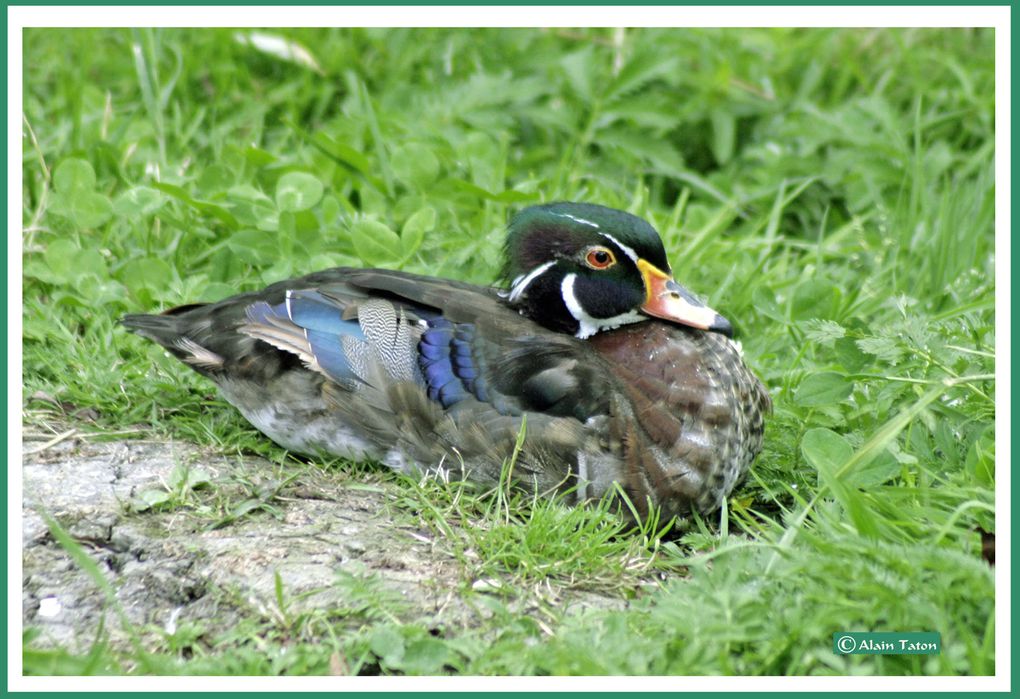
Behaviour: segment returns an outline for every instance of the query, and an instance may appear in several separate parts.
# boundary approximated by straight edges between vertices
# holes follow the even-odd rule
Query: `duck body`
[[[158,315],[130,315],[121,320],[129,329],[153,340],[218,385],[225,398],[259,430],[292,452],[379,461],[403,473],[435,472],[487,486],[496,485],[523,429],[524,439],[510,476],[521,486],[542,494],[560,493],[571,505],[598,499],[620,484],[641,517],[655,504],[666,517],[717,509],[761,449],[764,415],[771,405],[765,388],[745,366],[734,343],[722,333],[729,325],[671,281],[664,256],[653,264],[624,225],[601,234],[618,215],[629,225],[647,224],[622,212],[582,204],[556,204],[524,210],[512,224],[508,247],[510,288],[502,290],[395,271],[345,268],[330,269],[209,304],[183,306]],[[699,326],[716,326],[718,331],[649,318],[648,313],[674,314],[677,297]],[[600,273],[626,263],[632,268],[614,279]],[[564,232],[561,213],[573,228]],[[661,300],[650,290],[661,287]]]

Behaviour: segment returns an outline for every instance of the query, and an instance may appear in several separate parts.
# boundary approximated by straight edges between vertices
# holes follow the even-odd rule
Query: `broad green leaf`
[[[615,103],[601,115],[598,126],[603,128],[621,120],[628,122],[633,126],[656,131],[660,135],[665,131],[675,128],[683,122],[683,111],[677,110],[675,101],[664,93],[643,93]]]
[[[834,474],[853,454],[853,448],[845,438],[831,430],[823,428],[813,428],[806,432],[801,443],[802,452],[811,464],[820,470],[825,469]]]
[[[275,237],[262,231],[246,229],[233,233],[227,241],[228,248],[242,261],[252,265],[257,266],[272,262],[276,257],[279,251],[279,247]]]
[[[842,467],[841,473],[868,466],[872,461],[885,451],[892,440],[908,425],[916,418],[924,413],[928,405],[936,400],[946,389],[946,385],[936,385],[931,388],[907,408],[902,410],[889,420],[862,445],[855,453],[849,462]]]
[[[169,478],[169,482],[171,486],[178,489],[185,488],[193,489],[210,484],[211,478],[208,472],[203,469],[178,465],[173,468]]]
[[[53,182],[55,190],[63,194],[70,194],[77,191],[82,192],[90,192],[95,188],[96,176],[92,165],[87,161],[75,158],[71,158],[63,161],[56,169],[53,174]]]
[[[90,248],[81,250],[76,256],[71,274],[72,279],[77,280],[87,275],[94,275],[98,279],[106,279],[108,275],[106,260],[98,250]]]
[[[468,162],[471,180],[486,189],[493,190],[497,187],[502,185],[498,173],[498,167],[501,157],[499,144],[495,139],[480,131],[473,131],[461,145],[459,149],[459,155]]]
[[[356,257],[335,253],[317,253],[309,258],[306,268],[313,270],[320,270],[343,266],[358,266],[360,261]]]
[[[872,460],[866,464],[861,464],[842,472],[839,478],[849,486],[863,490],[885,483],[899,474],[902,469],[901,464],[891,451],[897,444],[892,442]]]
[[[791,316],[793,320],[806,320],[814,318],[830,318],[837,300],[841,294],[838,288],[831,282],[820,279],[811,279],[795,287],[792,298]]]
[[[967,472],[971,474],[977,482],[987,486],[994,486],[995,468],[995,442],[994,425],[989,425],[971,444],[967,453],[965,463]]]
[[[250,185],[244,184],[231,187],[227,192],[227,199],[234,204],[233,209],[235,215],[238,220],[248,225],[253,225],[262,231],[276,231],[279,226],[280,213],[272,199],[260,190]]]
[[[199,191],[206,193],[216,193],[226,191],[233,184],[235,179],[233,174],[228,168],[219,163],[215,163],[204,169],[196,184]]]
[[[226,142],[218,156],[217,161],[233,172],[239,173],[243,173],[249,162],[246,157],[244,148],[231,142]]]
[[[324,248],[331,248],[333,242],[323,235],[323,228],[314,212],[306,210],[299,212],[282,212],[279,216],[279,242],[280,254],[292,258],[301,247],[310,255]]]
[[[163,204],[165,197],[157,190],[144,186],[136,186],[120,194],[113,203],[113,211],[119,216],[126,217],[147,216],[159,210]]]
[[[257,229],[264,232],[273,232],[278,230],[280,225],[280,215],[275,208],[270,208],[258,205],[254,205],[251,210],[253,217],[253,222]]]
[[[120,283],[104,277],[93,274],[82,274],[75,281],[75,288],[79,297],[86,300],[94,307],[105,306],[109,304],[123,304],[127,293],[126,287]]]
[[[197,300],[204,302],[215,302],[233,295],[237,294],[237,288],[233,285],[227,284],[220,282],[211,282],[203,289]]]
[[[591,102],[593,93],[592,84],[592,74],[595,70],[595,62],[593,58],[593,48],[589,46],[578,51],[568,54],[559,61],[568,78],[568,85],[586,102]]]
[[[439,174],[440,164],[432,150],[420,144],[408,143],[396,148],[391,158],[391,165],[396,176],[400,180],[417,185],[424,185],[433,182]]]
[[[266,284],[272,284],[294,276],[294,264],[290,258],[284,257],[276,260],[270,267],[264,269],[261,274],[262,281]],[[308,269],[323,269],[331,265],[326,265],[322,267],[315,266]]]
[[[59,285],[66,281],[66,276],[54,273],[52,269],[41,259],[26,259],[23,268],[23,275],[27,278],[37,279],[49,284]]]
[[[846,336],[835,341],[833,345],[833,349],[837,358],[842,366],[847,372],[855,373],[860,371],[871,362],[868,356],[858,346],[854,339]]]
[[[272,199],[261,190],[249,184],[238,184],[231,187],[227,190],[227,195],[230,200],[248,202],[258,202],[273,205]]]
[[[360,206],[352,214],[356,214],[360,212],[379,212],[388,211],[390,204],[390,200],[384,190],[377,190],[370,187],[364,187],[359,192],[361,199]]]
[[[654,166],[657,171],[673,176],[679,176],[684,170],[684,159],[675,146],[664,139],[654,137],[633,127],[622,127],[606,129],[597,136],[597,143],[603,147],[610,147],[618,150],[624,158],[630,159],[636,156],[642,158]]]
[[[786,317],[782,310],[777,306],[775,293],[767,289],[763,285],[754,290],[752,297],[753,306],[757,312],[772,320],[779,322],[786,322]]]
[[[59,290],[53,293],[49,298],[48,305],[54,308],[60,307],[77,308],[81,308],[92,307],[92,299],[88,299],[87,304],[85,299],[75,292]]]
[[[214,217],[229,228],[234,229],[238,228],[239,224],[234,216],[226,209],[220,205],[209,202],[197,200],[192,200],[191,205],[204,214]]]
[[[503,203],[517,203],[534,201],[538,196],[534,194],[530,194],[514,190],[507,190],[497,193],[491,192],[472,183],[458,178],[446,178],[444,183],[459,191],[472,194],[480,198],[486,199]]]
[[[813,428],[806,432],[801,442],[801,450],[807,460],[818,470],[820,482],[827,486],[846,511],[854,525],[862,535],[873,537],[879,534],[874,516],[864,498],[839,472],[853,457],[853,447],[840,435],[825,428]]]
[[[401,231],[401,245],[403,257],[408,257],[418,250],[426,234],[434,229],[436,221],[436,210],[429,205],[420,209],[408,218]]]
[[[375,176],[371,161],[362,153],[344,144],[334,141],[320,132],[309,134],[295,125],[291,125],[323,153],[346,168],[352,169],[361,175],[379,191],[385,190],[385,184],[382,180]]]
[[[81,250],[76,243],[67,239],[57,239],[48,244],[42,254],[48,268],[55,274],[63,278],[69,278],[77,257]]]
[[[478,131],[472,131],[463,142],[460,149],[461,156],[471,160],[479,160],[483,162],[493,162],[499,158],[500,154],[500,144],[491,135]]]
[[[295,240],[297,232],[296,219],[296,214],[292,212],[284,211],[279,214],[279,239],[282,241],[290,241],[289,245]],[[287,246],[281,245],[282,250]]]
[[[655,51],[648,51],[627,61],[619,73],[602,92],[606,103],[610,103],[624,96],[630,92],[637,90],[649,82],[659,77],[675,73],[680,59],[676,56],[665,55]]]
[[[336,224],[340,217],[341,213],[341,209],[340,204],[336,197],[330,194],[324,197],[320,208],[321,210],[322,220],[326,226]]]
[[[96,228],[104,223],[111,215],[113,211],[113,206],[108,198],[98,193],[82,189],[74,189],[68,192],[54,192],[48,211],[68,219],[80,230]]]
[[[88,229],[96,228],[108,220],[112,214],[112,204],[107,197],[98,193],[82,193],[75,197],[73,205],[74,216],[73,217],[79,228]]]
[[[372,632],[369,642],[369,648],[383,663],[391,667],[397,666],[403,659],[405,652],[404,638],[399,632],[391,627],[386,626],[377,628]]]
[[[312,208],[321,200],[324,190],[322,182],[311,174],[300,172],[291,172],[284,175],[278,180],[275,197],[278,208],[282,211],[298,212]]]
[[[162,182],[153,182],[152,186],[159,190],[207,215],[214,217],[231,229],[237,229],[239,224],[236,218],[226,209],[218,204],[194,199],[186,190],[179,186]]]
[[[262,167],[273,163],[277,161],[278,157],[266,151],[250,145],[244,152],[245,159],[251,164],[257,167]]]
[[[124,265],[121,274],[121,280],[131,290],[144,288],[155,289],[161,289],[170,285],[174,278],[174,274],[169,264],[161,258],[155,257],[146,257],[131,260]]]
[[[816,406],[827,405],[841,402],[850,396],[855,384],[842,375],[835,372],[822,372],[807,376],[800,384],[795,392],[794,397],[795,402],[803,406]]]
[[[140,493],[137,498],[134,507],[135,511],[143,511],[166,503],[170,501],[170,494],[167,490],[153,489],[148,489]]]
[[[293,230],[300,236],[305,236],[314,235],[317,239],[322,240],[321,232],[322,230],[319,220],[313,212],[306,210],[289,214],[293,219]]]
[[[354,223],[351,227],[351,237],[356,253],[368,265],[379,265],[398,260],[401,256],[401,241],[399,236],[391,229],[383,223],[369,220],[363,220]]]
[[[818,469],[823,481],[845,506],[859,532],[868,536],[877,536],[877,522],[865,508],[859,494],[846,488],[845,484],[852,481],[850,474],[867,469],[887,451],[890,444],[903,429],[926,410],[929,405],[940,397],[948,385],[934,385],[907,408],[902,410],[885,423],[837,468],[833,465],[845,452],[842,447],[835,445],[834,437],[845,442],[840,436],[829,430],[820,428],[809,430],[802,441],[802,452]]]
[[[400,669],[406,673],[420,675],[438,675],[443,667],[451,658],[452,653],[445,643],[438,639],[426,636],[410,642],[406,647]]]

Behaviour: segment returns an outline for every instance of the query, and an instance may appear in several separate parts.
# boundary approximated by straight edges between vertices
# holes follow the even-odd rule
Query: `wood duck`
[[[771,408],[768,392],[742,361],[727,321],[674,281],[659,234],[647,222],[628,213],[592,204],[561,202],[525,208],[511,221],[505,247],[505,290],[389,270],[333,268],[212,303],[181,306],[157,315],[127,315],[121,322],[131,330],[154,341],[219,386],[224,396],[259,430],[290,451],[378,461],[400,472],[434,471],[486,486],[496,485],[525,421],[525,439],[511,475],[518,484],[543,494],[560,492],[571,505],[600,498],[619,484],[642,518],[654,504],[664,517],[716,510],[762,448],[763,416]]]

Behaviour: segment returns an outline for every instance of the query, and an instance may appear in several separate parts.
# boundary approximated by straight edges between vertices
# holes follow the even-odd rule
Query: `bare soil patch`
[[[227,631],[245,617],[273,618],[279,611],[274,587],[277,572],[284,584],[290,614],[312,609],[342,609],[349,604],[343,579],[368,579],[383,598],[397,600],[398,618],[448,630],[477,626],[492,614],[469,589],[462,564],[428,531],[394,521],[393,508],[401,486],[384,480],[367,482],[311,464],[278,490],[269,513],[264,510],[212,529],[213,516],[198,517],[189,507],[137,511],[132,505],[144,491],[164,487],[180,463],[199,467],[211,476],[212,488],[238,488],[231,476],[243,472],[246,482],[272,484],[279,475],[279,465],[255,456],[229,457],[189,444],[166,441],[102,441],[94,435],[74,436],[49,444],[26,433],[23,466],[23,622],[42,631],[37,643],[61,645],[81,652],[93,643],[103,615],[113,644],[126,642],[126,636],[98,586],[55,540],[37,509],[44,508],[81,543],[112,584],[129,621],[146,636],[196,620],[209,629]],[[589,607],[623,607],[624,600],[576,590],[558,590],[549,585],[544,601],[527,594],[510,602],[522,613],[532,613],[549,604],[573,614]]]

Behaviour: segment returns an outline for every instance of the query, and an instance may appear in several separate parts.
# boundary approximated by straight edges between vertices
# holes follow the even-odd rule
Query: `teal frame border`
[[[711,0],[703,2],[672,2],[668,0],[640,0],[634,3],[627,3],[616,0],[594,0],[588,3],[577,0],[563,0],[559,2],[543,2],[539,0],[505,0],[498,2],[481,3],[464,0],[447,0],[437,3],[420,0],[366,0],[362,2],[330,2],[326,0],[302,0],[294,5],[309,6],[421,6],[446,7],[479,6],[617,6],[685,7],[800,6],[806,7],[817,6],[863,6],[867,7],[896,6],[924,7],[929,6],[957,6],[968,7],[973,5],[965,2],[948,0],[937,0],[933,2],[924,2],[920,0],[904,0],[900,2],[882,2],[878,0],[863,0],[856,2],[809,2],[805,0],[788,0],[776,3],[763,0],[747,0],[743,2],[722,2]],[[128,2],[121,0],[93,3],[71,0],[67,2],[19,2],[5,3],[6,7],[19,6],[74,6],[78,5],[125,6],[185,7],[204,6],[275,6],[286,7],[286,3],[270,0],[257,0],[253,2],[243,2],[239,0],[224,0],[220,2],[202,2],[198,0],[181,0],[177,2]],[[1011,0],[985,0],[972,6],[1012,6]]]
[[[917,0],[902,0],[898,2],[881,2],[877,0],[860,0],[856,2],[806,2],[802,0],[788,0],[779,3],[751,0],[740,2],[722,2],[714,1],[682,3],[665,0],[641,0],[638,5],[660,7],[715,6],[719,7],[770,6],[775,5],[805,7],[821,6],[870,7],[900,6],[917,7],[940,6],[969,6],[966,2],[943,0],[924,2]],[[444,7],[483,6],[625,6],[625,3],[600,0],[581,2],[574,0],[561,0],[557,2],[541,2],[537,0],[506,0],[488,3],[450,1],[433,3],[416,0],[366,0],[362,2],[328,2],[321,0],[304,0],[297,4],[308,6],[429,6]],[[222,0],[213,3],[188,0],[170,3],[162,2],[147,2],[135,3],[118,0],[107,0],[99,5],[114,6],[198,7],[213,5],[222,6],[284,6],[279,2],[260,0],[242,3],[238,0]],[[70,0],[66,2],[6,2],[2,20],[3,37],[7,36],[9,7],[61,6],[84,6],[98,4]],[[6,680],[4,693],[17,696],[62,697],[77,692],[10,692],[10,669],[6,652],[2,659]],[[426,694],[422,692],[343,692],[346,697],[397,697]],[[1011,139],[1011,149],[1008,155],[1011,174],[1010,200],[1020,201],[1020,186],[1012,181],[1012,164],[1017,161],[1018,146]],[[1011,75],[1010,88],[1010,101],[1018,83],[1017,72],[1020,62],[1011,47],[1010,54]],[[3,317],[7,340],[2,354],[9,361],[7,349],[12,341],[6,303],[0,311]],[[685,696],[746,697],[748,692],[729,692],[709,693],[685,693]],[[837,692],[841,696],[899,696],[906,693],[880,692]],[[1011,670],[1020,668],[1020,645],[1014,644],[1010,646]],[[993,0],[978,3],[974,6],[1003,7],[1014,8],[1012,0]],[[1016,604],[1011,604],[1010,635],[1012,639],[1020,613]],[[165,692],[155,691],[150,694],[171,697],[193,697],[195,692]],[[554,693],[497,692],[501,697],[523,697]],[[6,93],[5,106],[9,98],[7,91],[8,57],[4,51],[3,60],[4,69],[2,78]],[[1020,418],[1012,414],[1010,427],[1014,434],[1020,433]],[[1020,24],[1016,16],[1010,13],[1010,34],[1015,35]],[[5,564],[9,560],[8,539],[4,536],[2,544]],[[1010,402],[1020,394],[1012,383],[1007,389]],[[1008,497],[1013,502],[1020,486],[1013,481]],[[5,603],[1,612],[5,628],[9,627],[8,608]],[[8,150],[7,139],[3,139],[3,150],[6,162],[13,156]],[[1010,268],[1020,260],[1020,256],[1011,249]],[[302,694],[307,692],[266,692],[276,696]],[[1020,293],[1010,287],[1011,301],[1017,301]],[[13,388],[7,384],[8,373],[4,372],[5,395]],[[5,511],[8,498],[6,479],[3,484]],[[2,583],[6,598],[9,593],[6,574]],[[1015,535],[1019,529],[1014,518],[1010,534]],[[1018,116],[1011,114],[1010,130],[1018,121]],[[1012,559],[1014,536],[1010,536],[1008,543]],[[1011,360],[1020,355],[1010,346]],[[1009,696],[1009,693],[995,692],[988,696]],[[470,696],[476,693],[457,691],[457,695]],[[1020,590],[1020,586],[1010,580],[1012,590]],[[3,255],[6,263],[10,263],[5,246]],[[616,695],[611,692],[597,692],[596,695]],[[136,694],[133,692],[118,692],[119,696]],[[7,264],[2,278],[7,281]],[[679,693],[656,693],[660,695],[679,695]],[[9,185],[4,170],[4,185]],[[240,694],[240,692],[224,692],[221,694]],[[1008,125],[998,124],[998,129]],[[6,402],[3,411],[6,418]],[[6,283],[3,291],[6,297]],[[997,154],[1001,158],[1007,154]]]

